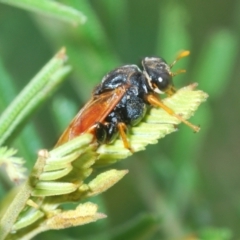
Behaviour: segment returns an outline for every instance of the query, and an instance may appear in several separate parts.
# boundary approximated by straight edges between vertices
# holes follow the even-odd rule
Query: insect
[[[105,75],[100,83],[94,90],[91,98],[79,112],[72,121],[68,127],[63,133],[56,144],[58,146],[85,132],[91,132],[99,144],[107,143],[111,143],[120,135],[123,141],[124,147],[132,151],[130,144],[127,137],[127,131],[130,127],[138,124],[144,117],[149,106],[159,107],[163,109],[169,114],[177,118],[195,131],[199,131],[199,127],[192,124],[184,119],[163,103],[158,95],[164,93],[168,96],[172,96],[176,91],[172,81],[173,76],[186,70],[180,70],[174,73],[170,70],[179,59],[189,55],[190,51],[182,51],[172,64],[168,65],[164,59],[157,57],[145,57],[142,61],[142,70],[136,65],[126,65],[119,67]]]

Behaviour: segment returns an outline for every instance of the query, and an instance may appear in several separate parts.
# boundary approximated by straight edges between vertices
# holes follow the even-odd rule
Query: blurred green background
[[[130,169],[129,174],[115,186],[100,197],[92,199],[108,217],[96,223],[65,230],[47,232],[39,235],[36,239],[100,239],[198,239],[240,239],[240,126],[239,96],[240,82],[239,54],[240,28],[240,0],[227,1],[221,0],[196,1],[186,0],[181,1],[173,0],[123,0],[119,1],[103,0],[80,1],[66,0],[60,2],[80,10],[88,19],[85,25],[76,26],[42,15],[29,12],[0,3],[0,81],[9,82],[9,90],[1,89],[0,109],[1,112],[39,70],[62,46],[66,46],[70,64],[74,67],[72,73],[54,95],[43,104],[31,117],[11,144],[19,149],[19,155],[28,160],[27,167],[32,168],[38,149],[45,148],[51,149],[61,132],[80,108],[89,98],[93,87],[100,82],[103,75],[117,66],[128,63],[139,64],[142,56],[161,56],[171,63],[180,50],[187,49],[191,51],[191,55],[177,64],[173,69],[186,68],[188,73],[175,77],[175,85],[179,88],[193,82],[198,82],[200,88],[209,94],[209,98],[190,121],[201,126],[201,130],[197,135],[184,125],[179,126],[179,131],[160,140],[158,144],[147,147],[147,151],[136,153],[130,158],[109,167],[120,169]],[[5,181],[1,188],[1,195],[5,194],[11,186]]]

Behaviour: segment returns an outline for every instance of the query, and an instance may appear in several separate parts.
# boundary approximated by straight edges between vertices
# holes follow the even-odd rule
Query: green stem
[[[25,206],[27,201],[31,195],[44,169],[46,162],[52,157],[56,158],[60,158],[67,155],[72,153],[80,149],[88,149],[88,146],[91,145],[92,140],[93,136],[90,134],[85,134],[77,137],[71,141],[49,152],[43,150],[39,152],[39,156],[33,169],[28,179],[23,185],[6,211],[3,216],[0,220],[0,240],[4,240],[10,232],[20,213]]]
[[[8,208],[7,209],[0,221],[0,240],[4,240],[11,230],[14,223],[16,222],[17,218],[22,210],[25,206],[27,201],[29,198],[31,194],[32,188],[31,183],[32,185],[32,178],[35,177],[35,178],[40,175],[43,169],[45,163],[45,159],[43,157],[39,157],[33,170],[32,175],[28,179],[23,185]]]
[[[34,108],[36,108],[43,99],[46,99],[46,95],[50,92],[55,89],[56,85],[58,85],[65,75],[70,71],[70,67],[62,68],[66,58],[65,49],[61,49],[49,62],[45,66],[30,82],[14,100],[4,112],[1,116],[0,121],[0,145],[3,145],[17,127],[29,114]]]

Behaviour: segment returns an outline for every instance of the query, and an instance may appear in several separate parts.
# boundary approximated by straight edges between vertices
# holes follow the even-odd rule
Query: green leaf
[[[166,135],[175,131],[176,129],[176,125],[182,123],[175,117],[170,115],[162,109],[158,108],[152,108],[143,121],[139,124],[131,129],[130,136],[129,136],[131,147],[135,152],[142,150],[149,144],[157,144],[158,139],[162,138]],[[176,94],[169,98],[164,98],[163,103],[175,111],[175,113],[179,114],[185,119],[189,119],[194,113],[202,102],[204,102],[208,96],[206,93],[200,90],[194,90],[194,84],[178,90]],[[120,159],[123,159],[133,154],[129,150],[124,148],[122,140],[118,139],[112,144],[108,144],[102,145],[96,150],[99,155],[99,159],[95,165],[103,165],[112,163]]]
[[[7,4],[27,10],[38,13],[46,15],[57,19],[63,21],[76,25],[85,23],[86,20],[86,16],[81,12],[73,8],[54,1],[46,0],[37,1],[27,0],[21,0],[17,1],[13,0],[0,0],[0,2]]]
[[[41,102],[45,100],[47,96],[51,94],[56,88],[64,79],[64,76],[70,72],[70,66],[63,67],[66,60],[65,50],[63,47],[42,69],[30,82],[14,100],[2,114],[0,118],[0,145],[2,145],[10,138],[12,134],[18,127]]]
[[[0,147],[0,165],[4,165],[5,169],[6,172],[11,181],[15,182],[19,182],[19,181],[24,179],[27,177],[23,174],[26,173],[26,170],[23,165],[25,161],[21,158],[13,156],[16,154],[17,150],[13,149],[9,149],[6,147]]]

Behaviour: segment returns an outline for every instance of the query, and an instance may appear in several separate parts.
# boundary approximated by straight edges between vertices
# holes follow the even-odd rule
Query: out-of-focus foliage
[[[71,25],[53,18],[16,8],[0,3],[0,110],[2,111],[35,74],[62,45],[66,47],[73,70],[72,74],[59,90],[27,123],[11,146],[19,149],[18,155],[34,161],[37,149],[52,147],[60,133],[77,111],[89,97],[92,89],[106,72],[122,64],[129,63],[140,63],[141,57],[155,55],[164,57],[168,62],[172,61],[179,50],[186,49],[191,50],[191,55],[177,64],[176,68],[186,68],[188,73],[175,77],[175,84],[179,88],[192,82],[199,82],[199,87],[210,95],[209,101],[200,108],[191,121],[201,125],[201,133],[195,134],[188,128],[181,124],[179,131],[163,139],[156,145],[147,147],[146,151],[134,154],[131,158],[115,166],[117,169],[126,168],[131,171],[124,179],[101,197],[93,200],[108,217],[96,223],[80,227],[40,234],[37,239],[65,239],[69,237],[76,239],[106,239],[171,239],[183,237],[183,239],[213,239],[228,239],[240,237],[239,225],[240,221],[240,161],[239,140],[240,132],[239,91],[240,87],[238,63],[239,59],[240,17],[240,1],[219,1],[215,0],[203,1],[166,1],[123,0],[119,1],[103,0],[79,1],[60,1],[82,12],[88,18],[85,25]],[[11,187],[7,179],[1,177],[1,198]],[[27,162],[29,169],[35,163]]]

